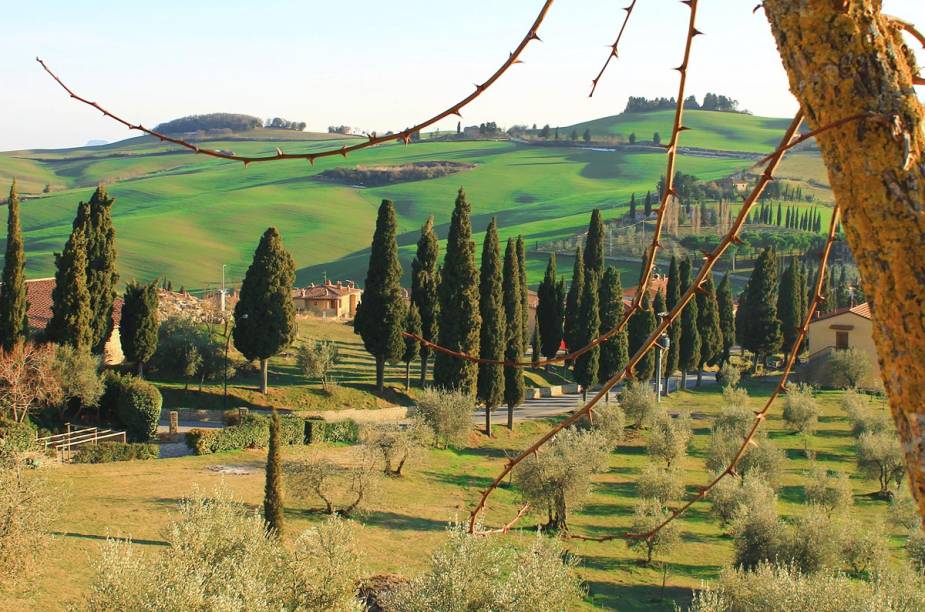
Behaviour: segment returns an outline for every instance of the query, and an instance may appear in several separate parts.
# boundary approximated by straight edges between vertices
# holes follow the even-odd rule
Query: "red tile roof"
[[[44,330],[51,319],[52,313],[52,295],[55,285],[54,278],[26,280],[28,307],[27,314],[30,328],[37,330]],[[121,318],[122,298],[115,298],[113,310],[113,317],[114,325],[118,326]]]
[[[297,288],[293,290],[293,297],[311,299],[329,299],[346,295],[353,293],[362,293],[350,280],[345,284],[339,281],[335,284],[328,280],[325,284],[317,285],[313,284],[306,288]]]
[[[653,275],[650,280],[647,288],[650,298],[654,298],[655,294],[659,292],[666,292],[668,279],[666,275]],[[624,301],[631,300],[636,295],[637,286],[634,285],[624,290]]]
[[[871,313],[869,303],[866,302],[852,307],[844,307],[824,313],[817,317],[813,322],[827,319],[844,314],[850,313],[866,319],[871,319]]]

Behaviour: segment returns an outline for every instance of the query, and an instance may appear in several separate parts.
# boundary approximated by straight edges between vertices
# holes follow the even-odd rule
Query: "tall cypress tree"
[[[438,324],[439,302],[437,292],[439,281],[437,266],[439,255],[439,244],[433,229],[433,216],[429,216],[421,230],[421,235],[418,241],[416,254],[411,264],[412,276],[411,297],[419,312],[421,320],[421,337],[431,342],[436,342],[438,334]],[[425,387],[429,357],[432,351],[427,345],[421,345],[421,364],[420,381],[421,387]]]
[[[653,204],[651,191],[647,191],[646,196],[644,202],[644,215],[647,220],[652,212],[652,204]]]
[[[505,344],[505,359],[509,361],[520,361],[523,357],[522,333],[520,327],[522,323],[519,265],[516,243],[510,238],[506,246],[503,275],[503,285],[504,307],[506,317]],[[509,429],[513,429],[513,408],[524,400],[524,384],[522,367],[504,367],[504,399],[508,407],[508,417],[507,424]]]
[[[717,291],[717,300],[719,311],[720,328],[722,335],[722,347],[721,364],[728,363],[730,359],[731,349],[735,345],[736,335],[735,318],[733,298],[728,273],[725,273]]]
[[[622,319],[624,313],[623,294],[620,273],[614,266],[608,266],[602,279],[600,290],[600,331],[601,335],[614,329]],[[626,327],[621,332],[601,344],[600,349],[598,380],[602,385],[626,366],[628,359],[628,343]]]
[[[448,234],[447,247],[438,292],[440,305],[439,324],[440,344],[452,350],[474,355],[479,353],[481,318],[479,311],[479,277],[475,262],[475,246],[471,238],[470,206],[461,187],[457,196]],[[434,368],[434,380],[436,385],[448,389],[456,389],[472,395],[476,392],[477,373],[476,365],[466,360],[461,360],[442,353],[437,353]]]
[[[759,358],[779,349],[782,339],[781,326],[777,311],[777,275],[774,251],[765,248],[759,256],[749,280],[747,302],[749,310],[744,338],[744,347],[755,354],[756,364]]]
[[[93,338],[91,326],[90,297],[87,287],[86,266],[86,252],[87,246],[86,229],[83,221],[87,218],[80,213],[85,210],[86,205],[81,205],[71,234],[61,254],[55,254],[56,273],[55,278],[55,285],[52,296],[52,315],[45,331],[48,340],[62,344],[68,344],[82,351],[90,351]]]
[[[522,323],[521,327],[522,335],[522,354],[526,354],[526,348],[530,339],[529,334],[529,288],[527,282],[526,264],[525,245],[523,235],[518,235],[516,243],[518,262],[519,285],[521,302],[521,311]]]
[[[700,360],[700,337],[697,324],[699,316],[696,299],[689,301],[683,310],[681,316],[681,330],[679,358],[679,366],[681,370],[681,388],[686,390],[686,381],[688,371],[699,366]],[[684,258],[680,264],[681,291],[687,291],[691,283],[691,271],[692,265],[689,258]]]
[[[800,310],[801,302],[799,283],[799,274],[795,260],[791,259],[790,264],[781,275],[777,300],[777,310],[781,325],[781,333],[782,339],[781,350],[788,353],[791,349],[799,332],[798,328],[802,323]]]
[[[776,218],[776,225],[781,227],[782,223],[782,207],[780,202],[779,201],[777,205]]]
[[[541,360],[541,353],[542,343],[538,324],[535,322],[533,326],[533,332],[531,338],[531,359],[532,367],[537,368],[540,360]]]
[[[592,212],[585,243],[584,254],[585,277],[589,277],[592,272],[597,275],[599,281],[604,271],[604,229],[602,220],[600,210],[595,208]]]
[[[358,309],[354,322],[355,332],[361,334],[366,350],[375,357],[376,365],[376,390],[381,394],[384,389],[384,369],[386,362],[400,359],[404,350],[402,334],[405,322],[406,307],[400,283],[402,274],[396,239],[397,222],[393,203],[389,200],[383,200],[380,206],[371,247],[369,263],[361,305]]]
[[[20,204],[15,179],[10,188],[8,204],[8,220],[7,239],[2,280],[0,287],[0,344],[4,350],[8,351],[25,340],[28,334],[27,312],[28,307],[24,268],[25,256],[19,213]]]
[[[715,286],[710,273],[701,286],[705,292],[697,294],[696,298],[698,309],[698,331],[701,341],[700,357],[697,374],[697,387],[702,384],[702,373],[706,365],[712,365],[722,358],[723,338],[720,322],[719,307]]]
[[[273,406],[271,418],[267,459],[265,471],[264,517],[268,534],[273,537],[281,539],[283,534],[284,522],[284,508],[282,474],[280,450],[280,420],[277,410]]]
[[[115,232],[111,216],[111,208],[114,202],[101,184],[94,193],[89,202],[89,212],[87,258],[87,284],[90,295],[91,325],[93,333],[92,347],[94,353],[101,353],[113,329],[113,305],[119,276],[116,267]]]
[[[405,389],[407,392],[410,388],[410,367],[412,362],[420,355],[422,346],[418,341],[411,338],[405,338],[404,343],[404,351],[402,356],[402,360],[405,364]],[[404,331],[417,336],[421,336],[421,319],[417,305],[412,302],[407,310],[404,326]]]
[[[577,327],[578,336],[577,341],[579,347],[587,345],[597,337],[600,329],[600,307],[599,303],[600,287],[600,278],[597,272],[592,269],[585,277],[583,291],[580,303],[580,316]],[[586,399],[588,388],[596,382],[598,378],[600,351],[599,345],[587,351],[575,360],[575,367],[576,381],[582,386],[582,398]]]
[[[581,335],[580,330],[581,318],[581,302],[584,292],[585,278],[583,260],[583,248],[579,245],[576,251],[575,260],[571,282],[566,299],[565,313],[564,336],[569,353],[583,346],[580,342]]]
[[[631,199],[629,205],[629,213],[631,221],[635,221],[636,216],[637,212],[637,207],[635,197],[635,193],[631,193]]]
[[[665,361],[665,388],[667,394],[669,387],[669,379],[679,367],[680,359],[680,348],[681,326],[680,319],[676,320],[668,326],[669,346]],[[666,308],[669,312],[676,306],[680,299],[681,293],[681,283],[679,266],[677,258],[673,255],[670,262],[666,289]]]
[[[234,313],[233,339],[236,348],[249,360],[259,360],[261,368],[260,393],[267,393],[268,359],[293,341],[295,334],[295,310],[292,299],[292,289],[295,277],[295,267],[292,257],[284,247],[281,236],[275,227],[270,227],[263,234],[254,254],[253,260],[245,275]]]
[[[120,321],[119,325],[121,346],[127,360],[136,363],[139,377],[143,377],[144,365],[155,353],[158,340],[158,322],[157,315],[158,303],[157,280],[149,284],[140,284],[134,281],[127,285],[124,294]]]
[[[563,322],[564,308],[558,286],[557,273],[556,255],[552,254],[549,259],[544,278],[538,289],[538,305],[536,315],[536,319],[542,343],[542,355],[550,359],[555,357],[560,347],[563,334]]]
[[[642,298],[641,309],[633,314],[628,323],[628,335],[629,355],[631,356],[638,352],[648,337],[656,328],[656,319],[648,293],[647,291]],[[650,349],[637,363],[633,371],[633,377],[639,382],[648,382],[654,374],[654,355]]]
[[[797,269],[797,295],[799,307],[799,314],[798,321],[801,326],[806,319],[810,302],[808,283],[808,276],[809,272],[807,268],[802,262],[798,262]]]
[[[479,309],[482,319],[480,331],[480,355],[483,359],[500,360],[504,358],[506,346],[505,332],[506,328],[505,300],[502,284],[502,269],[504,264],[501,259],[496,221],[493,217],[487,229],[482,251],[479,292],[480,296]],[[504,396],[504,367],[496,364],[478,364],[477,397],[486,407],[486,435],[491,435],[491,410],[502,403]]]

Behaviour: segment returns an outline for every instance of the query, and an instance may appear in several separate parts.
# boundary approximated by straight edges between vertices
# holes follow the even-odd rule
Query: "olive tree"
[[[411,412],[411,417],[419,419],[433,430],[435,445],[444,447],[460,442],[473,427],[471,416],[476,402],[472,396],[457,390],[427,389],[420,396],[415,406]]]
[[[347,516],[365,510],[371,499],[378,491],[383,473],[374,454],[367,449],[355,449],[347,464],[337,463],[316,452],[308,455],[305,459],[290,462],[285,468],[287,487],[294,498],[303,500],[316,498],[324,504],[323,513]]]
[[[832,474],[815,464],[808,476],[807,483],[805,487],[806,501],[811,504],[815,504],[825,509],[826,513],[841,512],[848,510],[853,503],[853,493],[848,475],[841,473]]]
[[[891,486],[900,484],[905,474],[904,456],[899,442],[894,434],[885,432],[875,433],[868,432],[861,435],[858,439],[856,445],[856,458],[859,469],[870,478],[878,480],[880,488],[877,494],[882,498],[889,499],[893,496]]]
[[[646,556],[645,560],[647,564],[652,562],[654,555],[669,553],[680,541],[680,526],[675,520],[665,525],[651,537],[645,538],[631,538],[627,540],[627,545],[632,549],[642,550]],[[635,506],[633,522],[630,529],[632,534],[646,534],[664,521],[669,515],[667,509],[655,499],[641,499]]]
[[[402,476],[402,471],[408,460],[422,456],[426,447],[433,438],[433,432],[428,425],[419,419],[413,419],[410,424],[398,424],[386,423],[369,426],[364,432],[364,442],[371,451],[377,454],[383,463],[383,471],[386,476],[398,477]]]
[[[818,424],[818,417],[819,409],[810,386],[804,384],[788,385],[784,403],[783,417],[787,426],[798,433],[810,434],[814,432]]]
[[[647,450],[650,457],[664,461],[668,468],[677,463],[685,456],[692,436],[692,426],[690,418],[686,412],[682,412],[676,419],[666,413],[662,413],[654,420],[647,437]]]
[[[647,499],[654,499],[664,506],[670,501],[680,499],[684,493],[684,484],[681,471],[676,467],[663,467],[650,462],[643,469],[637,481],[638,493],[640,498]]]
[[[736,471],[742,475],[761,473],[773,489],[778,490],[783,471],[784,452],[769,440],[766,433],[761,431],[753,438],[754,444],[748,446],[736,466]],[[719,473],[727,469],[736,453],[743,443],[743,437],[723,431],[716,431],[711,435],[711,439],[706,456],[706,468],[713,473]]]
[[[848,349],[835,351],[830,357],[826,365],[829,379],[834,387],[848,389],[856,389],[864,379],[870,375],[872,368],[870,360],[866,354],[856,347],[849,347]]]
[[[650,426],[660,411],[654,391],[645,384],[630,380],[621,390],[619,396],[619,402],[628,418],[634,422],[637,428],[645,428]]]
[[[306,378],[314,378],[319,380],[323,389],[327,392],[329,374],[338,361],[338,349],[335,342],[328,340],[317,340],[309,339],[299,345],[296,351],[296,363],[299,370]]]

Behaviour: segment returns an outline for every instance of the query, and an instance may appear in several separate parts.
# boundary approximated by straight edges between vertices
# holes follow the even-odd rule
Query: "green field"
[[[472,206],[472,219],[477,242],[492,216],[497,216],[502,238],[523,233],[530,250],[535,242],[562,238],[584,231],[591,208],[601,208],[606,219],[624,214],[629,196],[653,189],[664,168],[664,155],[658,153],[599,151],[574,147],[531,146],[505,141],[467,141],[429,140],[411,145],[386,145],[356,153],[348,158],[323,158],[311,167],[304,160],[249,165],[201,157],[143,136],[101,147],[46,151],[19,151],[0,154],[0,184],[15,176],[24,195],[23,222],[27,253],[27,275],[36,278],[53,274],[53,252],[63,247],[78,200],[88,199],[97,183],[103,180],[117,200],[113,210],[122,279],[167,277],[177,286],[202,288],[219,283],[222,264],[227,264],[229,283],[239,283],[261,233],[268,225],[278,226],[297,263],[299,283],[318,282],[324,277],[363,281],[376,209],[382,198],[391,198],[396,204],[406,282],[419,227],[430,213],[435,216],[438,235],[445,236],[457,188],[464,186]],[[690,111],[684,121],[695,129],[684,134],[684,144],[735,151],[766,151],[779,136],[787,121],[726,113]],[[336,166],[399,164],[446,159],[476,164],[476,168],[446,177],[361,189],[317,180],[314,175]],[[347,139],[325,134],[286,133],[278,130],[257,130],[240,135],[228,135],[202,141],[204,145],[243,154],[273,153],[278,143],[285,152],[309,151],[339,145]],[[748,168],[750,160],[680,156],[676,168],[705,180],[717,178]],[[662,111],[596,120],[595,129],[642,134],[670,122],[670,114]],[[546,257],[530,256],[530,283],[538,283]]]

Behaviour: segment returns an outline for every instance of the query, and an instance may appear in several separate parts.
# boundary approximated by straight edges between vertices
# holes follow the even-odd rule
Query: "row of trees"
[[[799,208],[789,206],[784,210],[779,201],[775,210],[772,204],[764,204],[758,207],[748,218],[748,223],[753,224],[774,225],[787,228],[818,233],[822,230],[822,217],[817,208],[805,209],[801,212]]]
[[[738,101],[725,96],[708,92],[704,97],[701,105],[693,94],[684,99],[684,108],[694,110],[704,110],[726,112],[745,112],[738,109]],[[624,111],[625,113],[648,112],[660,110],[674,110],[676,106],[676,98],[660,98],[648,99],[643,97],[630,96]]]

